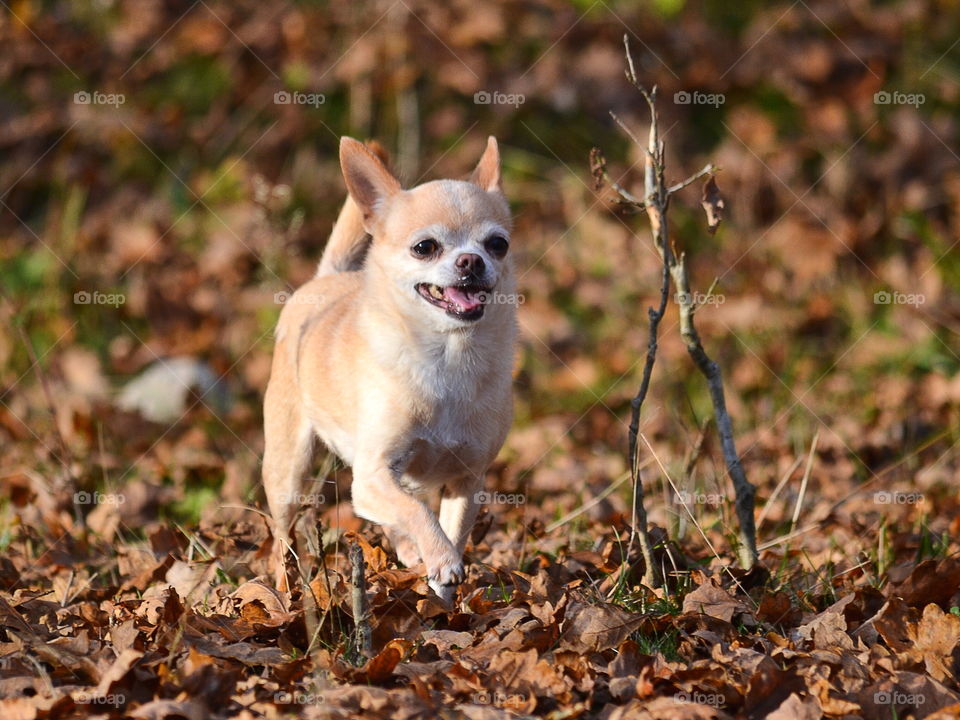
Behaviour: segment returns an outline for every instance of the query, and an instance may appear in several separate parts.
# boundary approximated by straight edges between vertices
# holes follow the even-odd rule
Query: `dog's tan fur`
[[[502,259],[487,251],[493,234],[509,239],[511,222],[508,205],[500,188],[499,151],[492,136],[470,181],[438,180],[404,191],[376,153],[349,137],[341,140],[340,159],[349,193],[315,277],[296,292],[281,312],[271,375],[265,398],[264,487],[275,524],[276,582],[282,590],[289,584],[285,562],[296,499],[311,462],[315,436],[353,468],[352,500],[356,514],[383,525],[402,562],[410,567],[423,560],[432,589],[448,600],[463,577],[462,551],[478,509],[476,500],[485,472],[504,442],[512,417],[511,374],[516,321],[514,304],[486,301],[479,320],[466,320],[428,302],[416,289],[419,283],[454,286],[458,272],[457,258],[466,252],[484,259],[485,282],[498,298],[515,292],[509,251]],[[437,259],[425,261],[413,253],[412,246],[425,237],[435,238],[443,249]],[[439,490],[442,494],[438,518],[425,502]]]

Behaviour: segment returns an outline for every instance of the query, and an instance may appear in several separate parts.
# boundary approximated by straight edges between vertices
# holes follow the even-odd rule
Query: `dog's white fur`
[[[445,292],[464,278],[457,259],[466,254],[481,258],[483,270],[479,278],[495,299],[515,294],[510,254],[500,257],[491,238],[508,238],[512,220],[500,186],[499,150],[493,137],[469,181],[439,180],[404,191],[374,151],[347,137],[341,141],[341,163],[349,194],[314,278],[298,290],[283,309],[278,326],[271,378],[265,397],[264,487],[275,524],[277,586],[283,590],[289,585],[285,562],[296,499],[311,461],[315,436],[353,468],[352,500],[356,514],[383,525],[402,562],[410,567],[423,560],[431,588],[448,601],[464,577],[463,550],[478,509],[477,498],[486,471],[504,442],[512,417],[511,374],[516,323],[514,303],[485,302],[480,319],[470,320],[437,306],[417,292],[421,283],[437,286]],[[438,257],[425,260],[411,249],[429,238],[441,247]],[[442,494],[438,518],[426,503],[439,490]]]

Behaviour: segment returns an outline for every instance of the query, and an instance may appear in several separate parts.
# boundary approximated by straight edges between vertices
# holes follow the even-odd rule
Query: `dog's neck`
[[[409,315],[409,309],[393,304],[365,308],[368,313],[377,312],[382,321],[368,324],[378,330],[366,335],[377,358],[391,373],[401,373],[427,396],[438,398],[452,396],[467,400],[483,386],[492,373],[502,371],[504,363],[511,364],[515,320],[512,309],[504,306],[488,308],[488,316],[470,325],[454,329],[438,329],[418,315]],[[419,312],[436,312],[433,308],[426,306]],[[389,322],[382,322],[385,314]]]

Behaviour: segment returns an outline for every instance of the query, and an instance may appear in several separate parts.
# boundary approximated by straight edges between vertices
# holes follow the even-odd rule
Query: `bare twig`
[[[352,612],[356,629],[355,644],[358,655],[367,658],[372,657],[372,639],[366,593],[365,570],[365,565],[362,548],[357,541],[350,545],[350,560],[352,568],[351,584],[352,588]]]
[[[740,562],[747,568],[753,567],[758,558],[754,515],[755,489],[746,477],[734,442],[732,422],[726,407],[722,375],[719,366],[705,352],[694,323],[695,307],[690,289],[685,255],[681,253],[669,269],[677,289],[677,300],[680,312],[680,331],[689,355],[707,382],[716,419],[718,433],[725,462],[734,486],[735,498],[735,508],[740,527]]]
[[[613,186],[624,202],[645,209],[649,220],[656,250],[663,264],[660,307],[649,310],[650,326],[647,356],[640,389],[632,404],[629,451],[631,469],[637,466],[637,441],[640,409],[647,392],[655,357],[658,325],[664,313],[671,279],[677,291],[675,298],[680,311],[680,331],[688,353],[707,382],[716,420],[717,429],[726,465],[734,485],[736,511],[740,526],[740,558],[744,567],[751,568],[758,558],[754,516],[755,489],[747,479],[735,446],[731,419],[726,407],[722,377],[719,367],[705,352],[694,323],[694,317],[697,306],[690,290],[686,258],[683,253],[675,254],[671,246],[666,215],[671,195],[705,176],[711,176],[717,170],[711,163],[686,180],[668,187],[664,179],[664,145],[660,138],[656,103],[656,86],[650,92],[641,86],[637,78],[628,39],[625,34],[624,42],[627,65],[627,78],[639,91],[647,103],[650,114],[650,128],[645,149],[644,196],[642,200]],[[643,524],[638,533],[647,565],[650,549],[644,547],[644,542],[649,543],[643,506],[642,485],[634,477],[634,513],[636,524]],[[637,138],[625,123],[613,114],[614,119],[632,140],[640,145]],[[594,172],[599,177],[607,177],[604,164],[596,162]]]
[[[628,457],[630,464],[633,487],[633,528],[631,534],[631,545],[635,536],[639,541],[645,564],[644,583],[658,588],[662,580],[658,575],[653,557],[652,545],[647,525],[643,488],[639,478],[638,445],[639,422],[642,405],[646,397],[657,353],[659,325],[666,311],[670,287],[669,263],[663,262],[659,305],[656,309],[648,308],[649,327],[648,334],[648,348],[639,390],[631,404],[631,420],[629,428]],[[645,161],[645,194],[643,205],[650,219],[654,242],[661,257],[670,257],[665,214],[665,209],[668,201],[663,180],[663,145],[658,141],[656,116],[654,112],[651,126]],[[634,83],[635,74],[631,57],[627,46],[629,77]],[[652,109],[656,88],[652,94],[643,93]],[[614,116],[625,130],[627,126]],[[628,131],[629,136],[636,142],[636,138]]]
[[[671,195],[685,188],[704,176],[716,174],[719,169],[711,163],[709,163],[696,173],[685,180],[675,184],[669,187],[667,192]]]

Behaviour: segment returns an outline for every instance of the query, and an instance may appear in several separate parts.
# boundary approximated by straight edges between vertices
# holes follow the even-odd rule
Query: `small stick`
[[[681,253],[669,268],[678,292],[677,297],[680,313],[680,331],[689,355],[707,382],[716,420],[723,455],[734,486],[736,512],[739,522],[740,550],[741,562],[745,568],[751,568],[757,561],[758,555],[754,514],[755,500],[755,488],[747,478],[735,445],[732,422],[726,406],[722,375],[718,364],[709,357],[704,349],[694,324],[695,307],[690,289],[685,255]]]
[[[363,657],[368,658],[372,656],[372,637],[366,593],[365,572],[365,564],[362,549],[359,543],[355,542],[350,547],[349,554],[352,570],[351,582],[352,586],[352,612],[356,629],[356,652]]]
[[[671,279],[677,292],[676,299],[680,316],[680,333],[690,357],[707,382],[724,459],[734,486],[736,512],[739,522],[741,564],[748,569],[758,561],[754,513],[755,489],[747,478],[735,445],[732,422],[726,406],[722,374],[717,363],[706,354],[694,324],[694,316],[697,306],[690,291],[689,278],[685,254],[674,252],[669,240],[667,212],[671,195],[703,176],[714,173],[716,168],[710,163],[688,179],[672,186],[666,184],[664,178],[664,145],[660,137],[656,107],[656,86],[649,92],[638,82],[627,35],[623,35],[627,65],[627,78],[639,91],[648,105],[650,117],[644,177],[644,197],[641,201],[632,194],[617,191],[625,203],[646,210],[655,246],[664,267],[660,311],[650,309],[650,332],[647,359],[640,391],[633,402],[630,432],[629,460],[631,468],[636,468],[636,460],[639,411],[645,395],[656,348],[657,326],[665,310],[664,293],[668,293]],[[635,524],[646,524],[641,483],[634,477],[635,499],[634,516]],[[602,156],[595,152],[594,172],[598,179],[606,176]],[[637,146],[642,146],[637,137],[614,113],[612,117]],[[649,548],[644,549],[645,532],[640,532],[641,549],[647,559]]]

